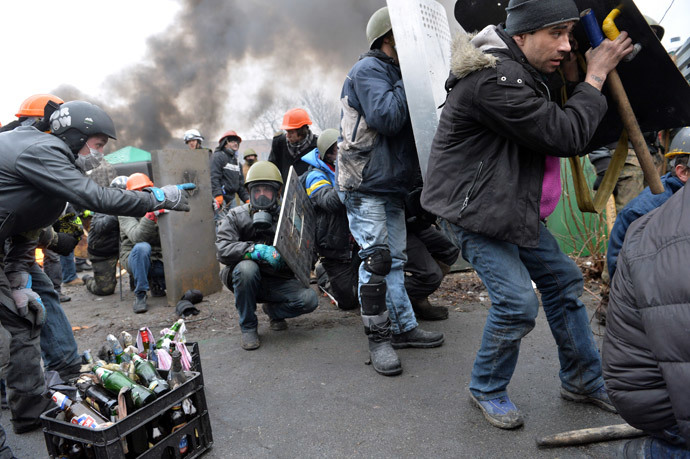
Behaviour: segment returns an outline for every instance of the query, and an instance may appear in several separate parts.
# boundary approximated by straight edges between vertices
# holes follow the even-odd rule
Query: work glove
[[[73,213],[67,213],[62,216],[53,224],[53,228],[56,232],[61,233],[69,234],[80,240],[83,234],[83,227],[79,218]]]
[[[151,211],[153,212],[147,212],[145,215],[146,218],[154,222],[155,223],[157,223],[158,217],[163,214],[164,214],[170,211],[164,209],[160,209],[162,210]]]
[[[255,244],[253,251],[245,253],[244,259],[249,259],[257,261],[262,261],[268,264],[276,270],[280,269],[284,266],[284,262],[281,256],[275,248],[276,247],[263,244]]]
[[[164,209],[182,211],[189,211],[190,207],[188,203],[187,195],[183,190],[192,190],[196,188],[196,185],[192,183],[183,183],[185,184],[171,185],[167,185],[161,188],[153,187],[144,188],[145,191],[151,192],[153,208],[153,210],[157,210]]]
[[[70,255],[76,246],[79,242],[79,238],[76,237],[72,234],[56,232],[54,237],[51,243],[48,247],[48,249],[52,250],[60,255],[66,256]]]
[[[31,275],[27,272],[11,272],[7,277],[12,289],[12,296],[17,308],[18,314],[22,317],[27,317],[30,311],[34,312],[36,319],[35,324],[43,324],[45,319],[45,308],[40,296],[31,289],[32,281]]]

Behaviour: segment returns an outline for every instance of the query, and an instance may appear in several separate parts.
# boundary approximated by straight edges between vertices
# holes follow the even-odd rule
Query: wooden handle
[[[658,172],[655,167],[646,143],[639,126],[622,83],[618,74],[617,70],[613,69],[609,74],[607,80],[612,95],[618,106],[618,111],[638,159],[646,180],[653,194],[660,194],[664,192],[664,188],[661,182]]]
[[[543,447],[554,447],[579,445],[603,441],[607,441],[638,437],[644,435],[644,432],[625,423],[625,424],[612,425],[600,427],[569,431],[556,434],[536,439],[537,445]]]

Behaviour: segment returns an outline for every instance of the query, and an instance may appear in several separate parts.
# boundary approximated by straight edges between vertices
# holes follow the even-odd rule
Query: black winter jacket
[[[213,196],[226,195],[229,202],[233,200],[236,192],[243,203],[249,200],[249,195],[244,185],[244,176],[242,170],[234,153],[218,147],[213,153],[210,166],[211,172],[211,190]]]
[[[287,146],[287,138],[285,133],[273,138],[271,150],[268,160],[274,163],[280,171],[284,183],[286,184],[290,166],[294,167],[298,177],[305,173],[309,166],[301,160],[302,156],[317,147],[317,142],[318,136],[314,135],[312,140],[309,144],[304,146],[295,156],[292,156]]]
[[[119,244],[120,236],[119,225],[117,216],[95,213],[92,218],[89,229],[88,240],[88,254],[91,256],[106,258],[115,257],[119,256]]]
[[[83,175],[74,165],[74,156],[63,141],[52,135],[41,132],[32,127],[20,127],[12,131],[0,133],[0,201],[0,242],[7,236],[45,227],[53,224],[65,208],[66,201],[97,212],[122,215],[141,216],[154,207],[152,195],[147,192],[130,191],[100,186]]]
[[[628,229],[617,263],[618,268],[612,281],[607,317],[607,325],[602,351],[603,374],[610,398],[621,416],[631,425],[650,433],[677,425],[690,449],[690,285],[687,268],[690,252],[690,187],[685,186],[660,207],[636,220]]]
[[[445,86],[449,92],[432,145],[425,182],[421,203],[425,209],[469,231],[525,247],[535,247],[538,243],[541,193],[546,155],[565,157],[575,156],[586,147],[607,109],[606,99],[598,90],[586,83],[578,84],[563,109],[551,101],[550,90],[541,74],[532,67],[514,41],[504,33],[501,26],[488,26],[470,41],[470,37],[461,33],[453,44],[450,76]]]
[[[252,251],[255,244],[273,245],[278,217],[276,213],[273,225],[268,231],[257,231],[252,224],[252,216],[250,212],[250,204],[245,204],[231,209],[221,223],[216,236],[217,259],[232,270],[243,259],[246,253]],[[287,265],[278,272],[266,262],[259,262],[261,274],[277,277],[290,278],[295,276]]]

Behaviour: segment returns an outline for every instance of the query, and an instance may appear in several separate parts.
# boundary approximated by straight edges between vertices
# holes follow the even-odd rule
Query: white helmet
[[[203,137],[197,129],[190,129],[184,133],[184,137],[183,138],[185,143],[187,143],[192,140],[196,140],[203,141],[204,139]]]

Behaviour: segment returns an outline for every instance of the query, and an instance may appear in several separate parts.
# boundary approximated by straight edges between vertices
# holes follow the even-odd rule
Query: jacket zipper
[[[461,215],[464,210],[467,206],[468,206],[470,197],[471,197],[472,193],[480,174],[483,167],[483,161],[480,161],[478,168],[476,172],[472,183],[466,194],[463,204],[460,210]]]

